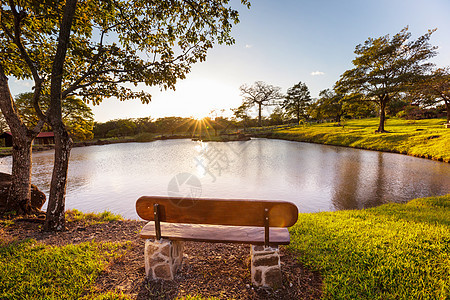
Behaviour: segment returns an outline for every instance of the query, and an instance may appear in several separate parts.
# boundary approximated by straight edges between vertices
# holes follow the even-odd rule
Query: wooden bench
[[[149,221],[140,232],[140,237],[146,239],[145,248],[145,268],[147,276],[154,279],[172,279],[183,260],[183,241],[191,241],[217,243],[236,243],[251,244],[251,271],[252,283],[257,286],[266,286],[276,288],[281,286],[281,274],[278,245],[287,245],[290,241],[289,232],[287,228],[295,224],[298,217],[297,207],[293,203],[282,201],[243,200],[233,200],[192,198],[155,197],[143,196],[136,201],[136,211],[141,218]]]

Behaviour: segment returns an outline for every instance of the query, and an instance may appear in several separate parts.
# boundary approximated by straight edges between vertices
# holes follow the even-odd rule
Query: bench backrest
[[[158,196],[143,196],[138,199],[136,203],[136,211],[141,218],[150,221],[154,221],[154,204],[158,204],[159,208],[159,221],[163,222],[197,224],[222,225],[243,226],[265,226],[265,217],[268,216],[269,224],[270,227],[290,227],[296,223],[298,216],[298,210],[294,203],[283,201],[249,200],[245,199],[237,200],[194,198],[156,197]]]

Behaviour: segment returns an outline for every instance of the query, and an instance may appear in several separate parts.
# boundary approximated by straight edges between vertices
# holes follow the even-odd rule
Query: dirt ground
[[[283,278],[283,287],[275,291],[268,289],[252,287],[250,273],[250,245],[232,244],[185,242],[183,264],[174,281],[146,280],[144,266],[144,241],[138,238],[138,233],[146,222],[127,220],[86,226],[83,222],[67,222],[67,231],[51,234],[39,230],[40,223],[25,221],[15,221],[13,225],[5,227],[0,226],[0,238],[8,241],[32,238],[45,244],[52,245],[59,245],[74,244],[94,240],[98,242],[118,242],[131,241],[131,246],[127,253],[119,258],[112,261],[99,277],[96,283],[96,289],[102,292],[113,291],[122,292],[134,299],[172,299],[189,294],[226,299],[319,299],[321,295],[321,279],[319,273],[310,271],[295,260],[294,256],[282,248],[280,252]]]

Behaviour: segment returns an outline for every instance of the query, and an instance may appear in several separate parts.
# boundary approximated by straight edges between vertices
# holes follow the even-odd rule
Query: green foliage
[[[66,211],[66,219],[68,222],[77,221],[82,221],[86,224],[90,225],[116,221],[121,220],[123,220],[123,217],[119,215],[111,213],[112,212],[106,211],[105,211],[101,213],[83,213],[78,210],[74,209]]]
[[[122,100],[139,98],[144,104],[150,101],[151,95],[141,89],[133,89],[139,82],[149,86],[158,85],[165,89],[174,88],[177,79],[184,79],[194,63],[205,60],[207,52],[215,43],[229,45],[235,43],[230,34],[232,26],[239,22],[239,13],[228,5],[229,1],[217,0],[183,1],[150,1],[129,0],[111,1],[87,0],[77,4],[73,23],[71,27],[70,42],[64,65],[63,91],[62,96],[77,95],[88,101],[98,104],[102,99],[114,96]],[[2,27],[0,31],[0,58],[6,74],[23,79],[43,79],[44,90],[49,88],[53,61],[57,46],[60,21],[63,14],[64,2],[51,0],[31,1],[1,2]],[[18,47],[17,40],[13,37],[17,33],[23,47]],[[246,0],[240,0],[242,4],[249,8],[251,4]]]
[[[283,139],[343,146],[373,150],[396,152],[409,155],[430,158],[450,162],[450,130],[444,128],[445,119],[433,119],[410,121],[394,118],[387,119],[386,126],[390,133],[375,133],[374,130],[379,122],[376,118],[371,119],[355,120],[347,120],[344,125],[338,127],[330,123],[318,124],[314,124],[310,126],[299,126],[288,129],[283,129],[272,131],[272,137]]]
[[[448,299],[450,295],[450,226],[450,195],[447,196],[417,199],[405,204],[389,204],[366,210],[333,212],[310,214],[300,214],[298,222],[290,230],[292,237],[288,249],[298,254],[298,259],[308,266],[321,271],[324,281],[324,299]]]
[[[282,104],[282,108],[286,111],[287,116],[292,118],[296,118],[297,123],[301,121],[299,120],[307,118],[307,109],[309,106],[312,99],[310,95],[309,89],[305,83],[299,82],[292,87],[287,90],[287,94]]]
[[[129,300],[133,299],[123,294],[122,292],[118,294],[119,293],[113,292],[107,292],[102,294],[96,295],[95,296],[91,294],[87,296],[82,298],[82,299],[89,300]]]
[[[80,99],[73,96],[69,96],[62,101],[62,111],[63,121],[69,133],[74,139],[81,140],[93,139],[93,130],[94,120],[92,110]],[[31,128],[38,123],[39,119],[32,103],[33,93],[27,92],[29,93],[22,93],[15,97],[15,104],[18,112],[21,118],[27,127]],[[50,103],[48,97],[40,97],[40,105],[41,109],[46,110],[48,109]],[[52,131],[49,127],[45,126],[43,131]]]
[[[131,136],[135,134],[136,134],[136,130],[137,126],[136,125],[132,120],[128,119],[122,119],[116,121],[116,126],[115,128],[110,130],[106,135],[106,137],[116,137]]]
[[[4,227],[5,228],[14,224],[14,221],[12,220],[5,219],[7,220],[0,220],[0,227]]]
[[[284,121],[286,117],[286,115],[283,111],[281,107],[277,106],[276,106],[272,112],[269,117],[269,125],[278,125],[283,124]]]
[[[143,133],[138,134],[135,138],[137,142],[150,142],[155,140],[156,135],[152,133],[145,132]]]
[[[413,88],[407,95],[411,102],[422,107],[431,107],[439,105],[441,103],[443,103],[447,112],[447,122],[450,123],[450,66],[445,68],[440,68],[433,70],[430,76],[428,76],[422,81],[418,84],[413,87]]]
[[[107,243],[108,244],[85,243],[60,247],[52,247],[43,245],[31,240],[7,244],[0,240],[0,299],[79,299],[83,295],[90,292],[99,273],[106,267],[108,259],[118,254],[122,245]]]
[[[407,26],[391,38],[387,35],[375,39],[370,37],[364,44],[357,45],[355,50],[356,58],[352,61],[355,68],[345,71],[336,85],[336,89],[341,93],[346,94],[361,94],[361,100],[376,102],[380,109],[380,122],[378,132],[384,132],[384,119],[386,107],[390,101],[401,93],[409,91],[412,85],[421,81],[433,65],[426,61],[436,55],[436,47],[430,46],[429,41],[431,34],[436,30],[432,30],[415,40],[410,41],[411,34],[408,30]]]
[[[315,119],[320,120],[328,119],[332,119],[339,123],[341,120],[341,118],[344,114],[343,101],[344,95],[338,94],[333,90],[328,89],[322,90],[319,94],[319,98],[315,104],[311,107],[310,112]]]

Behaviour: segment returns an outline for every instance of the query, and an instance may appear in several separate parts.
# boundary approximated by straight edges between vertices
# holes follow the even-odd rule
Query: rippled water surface
[[[71,156],[66,201],[66,208],[76,208],[85,212],[109,210],[129,218],[137,218],[134,207],[135,200],[143,195],[191,195],[204,197],[285,200],[294,202],[301,212],[313,212],[370,207],[389,202],[402,202],[418,197],[450,193],[450,164],[396,154],[304,143],[276,140],[254,139],[246,142],[204,143],[187,140],[170,140],[147,143],[133,143],[73,148]],[[33,183],[48,195],[53,159],[53,151],[33,153]],[[0,172],[11,172],[11,157],[0,158]]]

